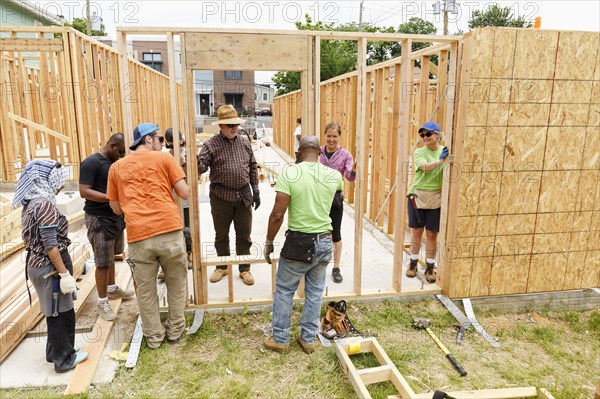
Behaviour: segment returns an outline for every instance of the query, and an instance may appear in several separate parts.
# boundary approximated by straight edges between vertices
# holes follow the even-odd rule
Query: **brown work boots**
[[[416,276],[418,268],[418,260],[414,259],[416,260],[411,259],[410,262],[409,267],[406,272],[406,276],[410,278],[414,278]]]
[[[434,263],[426,262],[425,278],[428,283],[435,283],[437,278],[436,268]],[[405,275],[410,278],[414,278],[417,274],[418,268],[418,260],[414,260],[410,259],[409,267],[406,272]]]

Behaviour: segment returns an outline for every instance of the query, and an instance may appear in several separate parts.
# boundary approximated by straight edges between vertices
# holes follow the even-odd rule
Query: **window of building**
[[[258,93],[257,92],[253,93],[256,94],[254,96],[254,100],[257,100],[258,98]]]
[[[268,94],[269,93],[265,92],[263,94],[263,101],[268,101]]]
[[[242,71],[225,71],[225,73],[224,78],[228,80],[241,80],[242,78]]]
[[[141,62],[157,71],[162,73],[162,54],[160,53],[143,53],[142,60],[143,61]]]

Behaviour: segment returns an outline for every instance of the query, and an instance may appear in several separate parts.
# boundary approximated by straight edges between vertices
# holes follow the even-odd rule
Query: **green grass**
[[[388,300],[379,302],[349,302],[348,314],[357,329],[377,333],[379,343],[415,391],[482,389],[525,386],[545,387],[558,399],[587,399],[591,397],[600,366],[600,312],[552,312],[545,310],[535,314],[503,315],[493,311],[478,311],[478,319],[491,335],[501,340],[501,348],[493,348],[471,328],[465,334],[462,345],[456,345],[456,331],[452,326],[456,321],[438,301],[406,302]],[[182,398],[355,398],[356,394],[348,378],[343,372],[334,350],[317,345],[317,351],[310,356],[303,353],[294,340],[302,305],[295,305],[292,320],[292,351],[287,354],[279,354],[262,349],[264,327],[270,324],[270,313],[207,313],[198,334],[187,336],[180,345],[164,345],[156,350],[149,350],[143,345],[137,365],[133,371],[120,367],[112,383],[94,387],[83,398]],[[467,377],[461,377],[427,333],[413,328],[412,321],[415,316],[431,319],[431,328],[469,373]],[[61,388],[2,391],[2,398],[61,398],[65,387]],[[371,397],[379,399],[398,393],[389,381],[368,386]],[[379,366],[378,361],[372,353],[351,356],[354,366],[359,369]]]

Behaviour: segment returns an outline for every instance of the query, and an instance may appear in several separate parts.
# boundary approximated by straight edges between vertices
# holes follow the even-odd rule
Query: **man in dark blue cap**
[[[158,126],[151,123],[142,123],[134,129],[134,140],[130,148],[133,152],[112,165],[109,174],[106,196],[109,200],[110,206],[116,214],[124,213],[127,226],[127,235],[129,246],[129,256],[132,266],[134,279],[138,287],[137,296],[139,310],[148,348],[153,349],[158,348],[165,338],[171,343],[177,342],[182,336],[185,326],[184,312],[186,299],[187,273],[187,261],[182,222],[179,209],[173,197],[173,191],[183,199],[189,198],[189,188],[185,180],[185,173],[176,160],[167,152],[161,151],[164,138],[158,134]],[[168,292],[169,312],[163,326],[160,318],[156,279],[160,262]]]

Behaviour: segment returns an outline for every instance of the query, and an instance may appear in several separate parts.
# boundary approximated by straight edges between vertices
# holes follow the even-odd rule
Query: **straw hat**
[[[240,118],[239,118],[236,109],[231,105],[224,105],[219,107],[217,113],[218,117],[217,121],[212,123],[212,125],[225,124],[240,124],[246,121]]]

